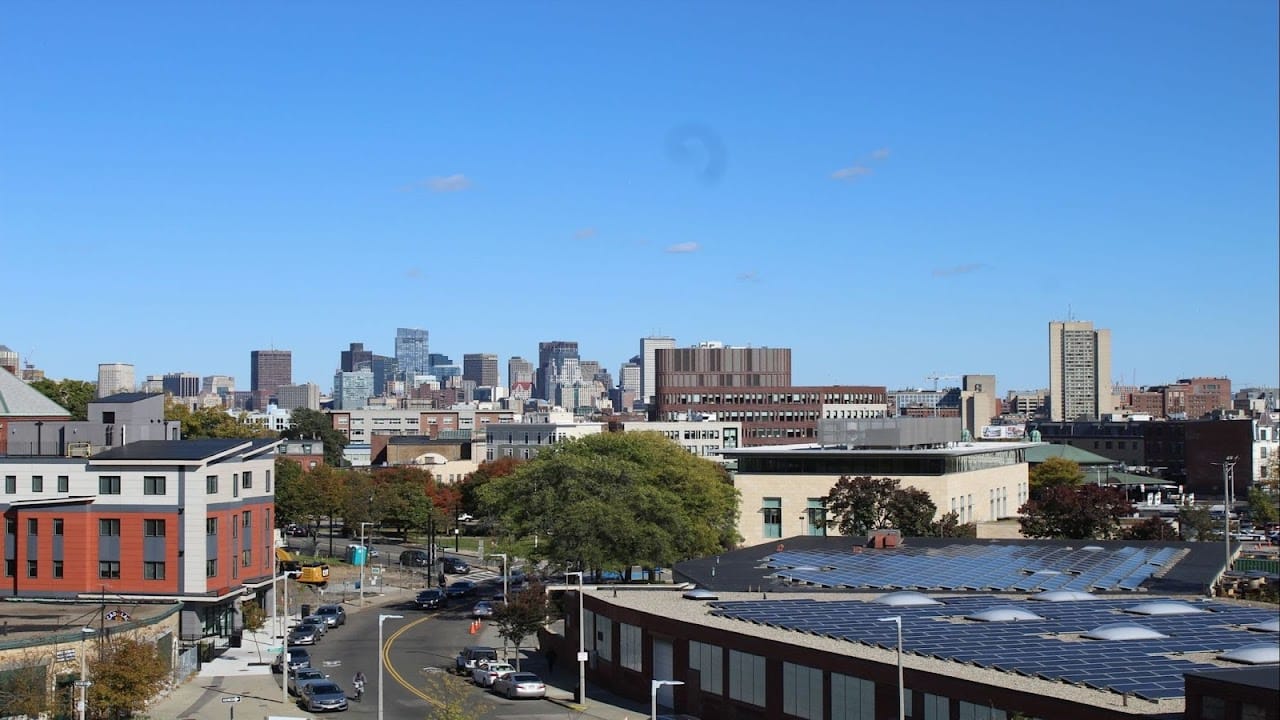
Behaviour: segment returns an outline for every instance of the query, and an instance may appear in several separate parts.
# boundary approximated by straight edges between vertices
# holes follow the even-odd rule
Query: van
[[[399,561],[402,566],[415,567],[428,567],[430,564],[430,558],[428,553],[424,550],[405,550],[400,555]]]

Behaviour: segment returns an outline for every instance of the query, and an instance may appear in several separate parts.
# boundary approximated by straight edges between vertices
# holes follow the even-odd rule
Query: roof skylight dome
[[[1280,643],[1269,642],[1248,644],[1222,654],[1218,655],[1218,659],[1252,665],[1271,664],[1280,663]]]
[[[1006,605],[993,607],[965,616],[965,619],[986,622],[1011,622],[1045,620],[1042,616],[1030,611],[1019,607]]]
[[[1198,608],[1185,602],[1166,600],[1156,600],[1142,603],[1125,609],[1125,612],[1135,614],[1150,616],[1165,616],[1195,614],[1209,612],[1202,608]]]
[[[1061,590],[1042,592],[1032,596],[1028,599],[1039,601],[1050,602],[1061,602],[1074,601],[1093,600],[1098,599],[1094,595],[1081,591],[1066,591]]]
[[[1116,622],[1102,625],[1082,634],[1083,638],[1098,640],[1113,640],[1117,641],[1126,640],[1161,639],[1169,637],[1169,636],[1139,624],[1130,622]]]
[[[944,604],[921,593],[913,591],[900,591],[886,594],[879,597],[872,602],[879,604],[895,607],[908,607],[938,605]]]

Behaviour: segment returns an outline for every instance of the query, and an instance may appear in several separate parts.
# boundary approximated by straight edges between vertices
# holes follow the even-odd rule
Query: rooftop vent
[[[696,588],[683,593],[682,597],[686,599],[704,601],[719,600],[718,595],[712,591],[702,588]]]
[[[873,601],[875,603],[895,607],[912,607],[938,605],[944,604],[921,593],[913,591],[900,591],[886,594],[879,597]]]
[[[1164,634],[1136,623],[1126,622],[1118,622],[1101,625],[1081,635],[1085,638],[1097,640],[1130,640],[1161,639],[1170,637]]]
[[[1060,590],[1042,592],[1032,596],[1028,599],[1039,601],[1050,602],[1062,602],[1092,600],[1097,599],[1094,595],[1081,591],[1070,591]]]
[[[997,606],[965,616],[965,619],[986,622],[1011,622],[1045,620],[1042,616],[1028,610],[1014,606]]]
[[[1251,665],[1274,664],[1280,663],[1280,643],[1251,643],[1217,656],[1219,660],[1234,662]]]
[[[1149,601],[1127,608],[1123,611],[1129,613],[1150,616],[1168,616],[1205,613],[1209,611],[1179,601]]]

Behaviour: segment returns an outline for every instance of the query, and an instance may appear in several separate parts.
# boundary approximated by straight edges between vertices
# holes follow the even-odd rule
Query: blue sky
[[[493,3],[463,9],[458,3],[46,3],[6,4],[0,16],[0,274],[6,287],[0,339],[55,377],[93,378],[97,362],[133,361],[140,375],[177,371],[232,374],[246,390],[250,349],[293,349],[296,376],[329,387],[340,349],[353,340],[389,355],[396,326],[426,327],[435,352],[499,352],[534,357],[539,340],[568,339],[615,372],[646,334],[792,348],[795,382],[928,386],[927,374],[996,373],[1000,390],[1047,386],[1048,322],[1072,315],[1112,330],[1114,375],[1149,385],[1191,375],[1228,374],[1236,385],[1278,383],[1277,5],[1273,2],[737,3]]]

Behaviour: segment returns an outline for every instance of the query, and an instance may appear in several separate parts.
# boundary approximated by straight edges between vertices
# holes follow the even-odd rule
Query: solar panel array
[[[790,582],[837,588],[904,589],[944,591],[969,590],[986,591],[1035,592],[1046,590],[1073,590],[1089,592],[1136,591],[1156,572],[1177,562],[1180,550],[1173,548],[1144,548],[1129,546],[1108,549],[1014,544],[956,545],[940,548],[908,547],[867,552],[827,550],[780,551],[769,556],[764,563],[780,579]]]
[[[713,602],[713,615],[887,649],[897,648],[896,625],[880,621],[887,616],[902,616],[904,652],[1022,675],[1134,695],[1152,700],[1183,697],[1185,672],[1221,668],[1211,663],[1186,659],[1178,654],[1210,652],[1215,654],[1253,643],[1278,640],[1276,634],[1247,631],[1244,626],[1274,618],[1275,611],[1200,601],[1194,605],[1210,612],[1185,615],[1145,616],[1124,612],[1136,600],[1121,598],[1049,603],[990,596],[974,595],[939,599],[945,604],[915,607],[892,607],[868,601],[824,601],[801,599]],[[1170,636],[1164,639],[1098,641],[1080,639],[1079,634],[1118,620],[1135,622]],[[963,617],[996,606],[1017,606],[1044,616],[1044,620],[1009,622],[964,621]]]

